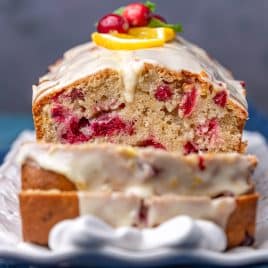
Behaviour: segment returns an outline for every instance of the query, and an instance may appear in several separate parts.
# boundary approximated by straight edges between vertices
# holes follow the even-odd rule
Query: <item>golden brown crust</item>
[[[62,193],[54,191],[49,192],[35,191],[23,191],[19,197],[22,222],[23,237],[25,241],[32,242],[43,245],[47,245],[49,232],[53,225],[62,220],[78,217],[79,215],[77,192],[66,192]],[[236,198],[237,206],[235,210],[231,215],[227,224],[226,231],[228,242],[228,248],[248,243],[249,237],[253,239],[255,231],[255,222],[258,194],[251,194],[238,197]]]
[[[27,163],[23,164],[22,167],[21,174],[22,188],[23,190],[32,189],[39,189],[46,190],[57,189],[63,191],[74,191],[76,190],[76,186],[69,180],[63,175],[62,175],[58,173],[40,168],[38,165],[33,162],[27,161]]]
[[[45,192],[43,194],[29,193],[24,193],[22,192],[19,197],[20,199],[20,210],[22,221],[23,228],[22,229],[23,236],[25,241],[27,241],[43,245],[47,245],[48,241],[48,237],[50,229],[57,223],[65,219],[76,218],[79,214],[78,199],[77,195],[73,192],[66,192],[63,194],[57,193],[49,194]]]
[[[226,231],[228,239],[228,246],[229,248],[244,244],[247,245],[247,243],[253,242],[255,233],[256,217],[256,211],[258,198],[258,194],[253,194],[242,196],[236,199],[237,205],[236,210],[232,214],[227,224]]]

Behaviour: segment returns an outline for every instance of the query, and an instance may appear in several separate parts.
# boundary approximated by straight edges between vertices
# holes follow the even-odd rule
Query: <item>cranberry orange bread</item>
[[[180,25],[167,24],[162,17],[153,13],[154,4],[132,3],[120,9],[120,14],[108,14],[99,21],[97,27],[98,32],[92,34],[93,41],[76,47],[65,53],[63,57],[50,67],[48,73],[39,79],[39,83],[33,87],[33,115],[38,143],[29,143],[22,146],[19,159],[21,165],[22,189],[19,197],[24,240],[47,246],[50,229],[59,221],[89,214],[95,215],[115,227],[121,226],[154,227],[177,215],[188,215],[193,218],[211,220],[225,230],[229,247],[252,243],[254,237],[257,197],[251,177],[256,165],[256,157],[242,154],[246,146],[242,139],[242,132],[248,116],[244,83],[235,80],[230,73],[203,50],[176,35],[181,29]]]
[[[213,221],[225,229],[228,237],[230,247],[242,243],[248,236],[253,237],[254,233],[257,196],[254,192],[254,187],[250,177],[256,165],[256,157],[235,153],[216,153],[195,154],[184,156],[178,153],[149,148],[135,148],[128,146],[109,144],[90,144],[72,145],[27,143],[22,146],[18,159],[22,165],[22,191],[20,195],[20,201],[24,240],[47,245],[48,233],[55,223],[61,220],[87,214],[94,214],[114,226],[123,226],[154,227],[175,216],[185,214],[195,218],[207,219]],[[45,231],[40,235],[39,228]]]
[[[244,125],[247,118],[247,105],[245,97],[245,91],[239,80],[235,81],[229,72],[211,58],[201,49],[179,37],[173,41],[165,44],[161,47],[133,50],[113,50],[104,48],[93,43],[89,43],[76,47],[65,53],[63,58],[50,67],[49,73],[42,77],[37,85],[33,87],[33,114],[36,130],[37,140],[56,143],[72,143],[92,142],[96,143],[109,142],[145,147],[152,146],[170,151],[178,151],[186,154],[199,151],[217,152],[244,151],[244,144],[241,139]]]

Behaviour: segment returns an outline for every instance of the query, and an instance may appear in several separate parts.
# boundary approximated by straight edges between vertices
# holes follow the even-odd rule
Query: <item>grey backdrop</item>
[[[94,23],[101,16],[130,1],[107,0],[0,0],[0,113],[30,112],[31,106],[31,86],[46,70],[47,66],[60,56],[66,50],[76,44],[88,41],[90,34],[94,29]],[[237,78],[246,81],[250,100],[254,102],[256,106],[268,114],[268,106],[267,102],[268,92],[268,0],[157,0],[158,7],[162,14],[171,22],[181,22],[184,27],[184,36],[205,48],[215,57],[232,70]]]

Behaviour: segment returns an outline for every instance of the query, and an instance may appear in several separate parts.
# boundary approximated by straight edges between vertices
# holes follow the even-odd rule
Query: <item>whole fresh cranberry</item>
[[[154,18],[159,20],[165,23],[167,23],[167,20],[160,15],[158,14],[153,14],[152,13],[151,18]]]
[[[142,3],[134,3],[127,5],[124,10],[122,16],[127,20],[130,25],[135,27],[142,26],[146,26],[148,23],[150,19],[150,10],[147,6]]]
[[[244,88],[246,88],[246,82],[244,81],[240,81],[241,86]]]
[[[127,32],[129,28],[129,24],[127,20],[123,17],[119,15],[115,14],[107,14],[99,20],[97,27],[97,31],[100,33],[107,33],[112,32],[125,33]]]

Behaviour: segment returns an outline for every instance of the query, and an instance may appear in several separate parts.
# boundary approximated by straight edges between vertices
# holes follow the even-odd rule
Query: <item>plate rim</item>
[[[261,249],[254,251],[248,251],[237,253],[219,253],[201,249],[166,249],[166,251],[158,250],[143,253],[139,252],[133,252],[120,249],[107,248],[101,249],[93,249],[91,252],[87,251],[72,251],[49,253],[44,254],[29,252],[23,252],[22,250],[6,249],[0,249],[0,259],[17,263],[28,263],[36,265],[57,265],[61,263],[76,264],[85,262],[90,263],[90,261],[95,268],[97,263],[99,267],[104,267],[108,262],[111,266],[116,264],[116,267],[128,266],[143,267],[163,267],[169,265],[195,265],[200,264],[207,265],[211,265],[219,267],[243,267],[251,265],[255,265],[268,264],[268,249]]]

